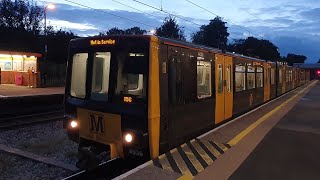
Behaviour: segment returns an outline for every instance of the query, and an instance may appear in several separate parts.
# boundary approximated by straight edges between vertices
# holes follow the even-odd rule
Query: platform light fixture
[[[5,58],[11,58],[11,55],[7,54],[0,54],[0,57]]]
[[[151,35],[155,35],[156,34],[156,30],[155,29],[151,29],[150,32]]]
[[[48,10],[49,9],[51,10],[55,9],[56,6],[53,4],[51,3],[46,6]]]
[[[44,14],[44,27],[45,39],[47,36],[47,22],[46,24],[47,18],[47,12],[48,10],[52,10],[56,8],[56,6],[54,4],[50,3],[48,4],[44,7],[44,12],[43,10]],[[45,48],[44,46],[45,54],[45,59],[46,61],[47,47],[47,40],[45,40]]]

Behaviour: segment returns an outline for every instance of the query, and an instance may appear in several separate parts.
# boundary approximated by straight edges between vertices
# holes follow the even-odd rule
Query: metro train
[[[64,125],[70,138],[79,143],[79,151],[80,157],[77,167],[85,167],[93,159],[97,163],[108,158],[120,158],[133,161],[153,159],[165,152],[222,124],[235,117],[240,115],[309,81],[310,77],[310,71],[289,66],[281,62],[274,62],[222,51],[214,48],[169,39],[161,37],[145,35],[141,36],[118,36],[104,36],[75,39],[70,42],[65,93],[65,117]]]

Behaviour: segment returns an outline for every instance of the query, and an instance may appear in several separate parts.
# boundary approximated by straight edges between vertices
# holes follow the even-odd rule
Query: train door
[[[223,121],[232,117],[233,99],[233,66],[232,57],[228,57],[223,55],[216,55],[215,67],[216,77],[216,103],[215,120],[215,124],[221,123]]]
[[[264,63],[264,102],[268,101],[270,98],[270,75],[271,67],[268,63]]]
[[[283,66],[281,70],[282,72],[282,87],[281,91],[282,89],[282,94],[286,92],[286,80],[287,82],[286,75],[286,68]]]

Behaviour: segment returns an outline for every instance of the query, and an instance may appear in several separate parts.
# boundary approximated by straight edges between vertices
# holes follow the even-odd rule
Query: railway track
[[[133,163],[120,158],[116,158],[100,164],[99,166],[91,170],[83,170],[63,179],[64,180],[81,180],[94,179],[107,180],[112,179],[136,167],[142,163],[137,162]]]
[[[64,118],[64,112],[62,109],[46,112],[41,112],[32,114],[24,115],[17,115],[19,116],[12,115],[9,117],[0,118],[0,129],[3,130],[7,129],[7,130],[15,128],[24,126],[37,124],[40,123],[52,121],[59,120]]]

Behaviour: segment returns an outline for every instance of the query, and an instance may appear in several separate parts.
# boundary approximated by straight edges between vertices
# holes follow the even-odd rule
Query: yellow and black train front
[[[139,159],[147,159],[159,156],[159,128],[160,124],[159,93],[159,80],[158,41],[157,37],[147,36],[140,37],[112,36],[107,37],[100,37],[76,39],[70,42],[66,89],[65,105],[66,119],[64,125],[68,130],[69,136],[79,143],[79,150],[103,159],[108,157],[112,159],[117,157]]]

